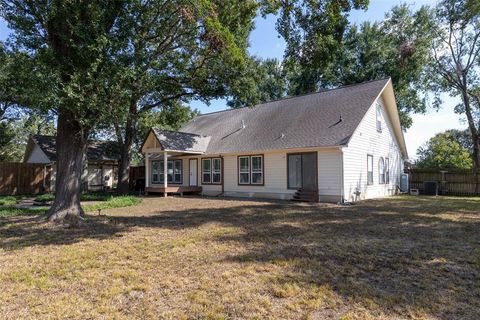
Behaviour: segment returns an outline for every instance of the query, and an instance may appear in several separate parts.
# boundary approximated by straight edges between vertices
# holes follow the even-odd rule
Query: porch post
[[[149,186],[149,176],[150,178],[149,171],[149,154],[147,151],[145,154],[145,194],[149,195],[148,194],[148,191],[146,190]]]
[[[163,171],[164,177],[164,197],[167,197],[167,186],[168,188],[167,179],[168,175],[167,174],[168,167],[167,162],[167,151],[165,151],[163,152],[164,168],[164,173]]]

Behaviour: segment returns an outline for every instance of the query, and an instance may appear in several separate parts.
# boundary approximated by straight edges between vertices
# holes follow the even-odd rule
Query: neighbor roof
[[[210,140],[210,137],[198,135],[198,134],[187,133],[183,132],[166,130],[157,128],[151,128],[164,150],[173,151],[186,151],[196,153],[205,153]]]
[[[120,155],[119,148],[117,143],[112,141],[107,141],[91,140],[88,142],[87,155],[87,161],[120,161]],[[56,136],[38,135],[29,136],[40,148],[45,154],[48,158],[52,162],[56,161]]]
[[[206,154],[217,154],[231,152],[237,152],[271,150],[313,147],[330,147],[346,145],[368,110],[379,96],[390,80],[383,79],[305,95],[282,99],[258,105],[253,108],[247,107],[199,115],[182,128],[182,132],[212,137],[206,149]]]

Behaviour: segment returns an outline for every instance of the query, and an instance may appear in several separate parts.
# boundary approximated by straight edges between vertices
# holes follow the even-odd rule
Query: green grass
[[[88,204],[83,206],[84,210],[88,212],[93,211],[95,211],[101,209],[116,208],[132,206],[142,203],[142,199],[135,196],[118,196],[116,197],[112,197],[109,199],[101,203],[93,204]]]
[[[12,206],[16,204],[17,202],[17,200],[21,199],[21,196],[0,196],[0,206]]]
[[[109,198],[104,200],[96,200],[99,201],[103,201],[100,203],[83,205],[83,209],[88,212],[96,211],[100,209],[117,208],[126,207],[136,205],[141,203],[143,199],[133,196],[115,196],[109,195]],[[11,199],[7,200],[0,200],[0,201],[4,201],[7,205],[0,206],[0,217],[26,216],[43,214],[47,211],[48,207],[17,208],[13,206],[16,202]],[[95,197],[91,198],[100,199],[100,197]]]
[[[113,195],[108,193],[100,192],[91,192],[89,193],[85,193],[81,195],[81,200],[84,201],[106,201],[110,200],[116,196]],[[48,194],[43,194],[36,197],[35,196],[35,201],[42,202],[48,202],[53,201],[55,196],[51,193],[46,193]]]
[[[45,213],[47,209],[44,207],[22,208],[18,208],[10,206],[6,206],[4,207],[0,207],[0,217],[24,216],[37,215]]]

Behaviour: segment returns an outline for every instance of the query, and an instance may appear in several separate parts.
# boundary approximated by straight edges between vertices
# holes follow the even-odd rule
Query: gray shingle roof
[[[205,153],[210,140],[210,137],[195,134],[176,131],[165,130],[157,128],[152,128],[153,132],[160,143],[165,150],[197,152],[200,153]]]
[[[112,141],[106,141],[90,140],[87,150],[87,161],[120,161],[120,156],[119,147],[117,143]],[[31,138],[42,150],[49,159],[52,162],[56,161],[56,136],[36,135],[32,135]]]
[[[251,108],[244,108],[222,111],[198,116],[182,128],[182,132],[212,137],[205,153],[212,154],[236,152],[274,150],[309,147],[319,147],[338,146],[347,144],[350,138],[366,113],[387,84],[389,79],[378,80],[300,96],[264,103]],[[245,126],[242,130],[242,120]]]

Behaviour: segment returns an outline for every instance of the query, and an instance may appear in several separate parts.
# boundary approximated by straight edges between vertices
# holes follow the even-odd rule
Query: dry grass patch
[[[138,206],[103,210],[107,216],[91,216],[90,223],[78,229],[65,229],[42,223],[32,217],[0,217],[0,318],[69,318],[74,319],[97,318],[136,319],[154,318],[171,319],[274,319],[281,318],[304,319],[421,319],[452,318],[477,319],[480,311],[480,198],[447,198],[405,197],[368,201],[349,207],[330,205],[298,205],[293,203],[187,198],[146,198]]]

